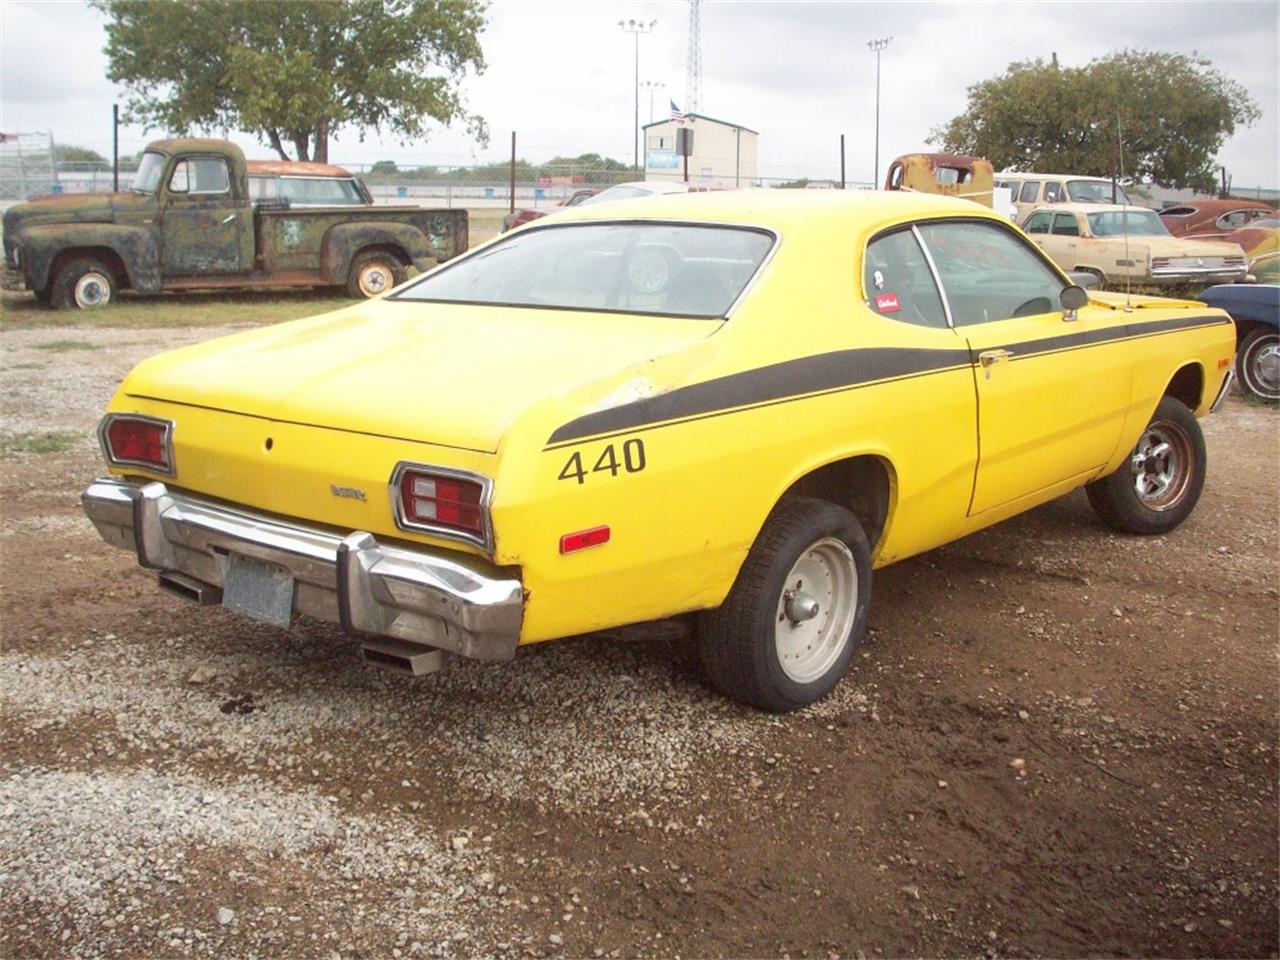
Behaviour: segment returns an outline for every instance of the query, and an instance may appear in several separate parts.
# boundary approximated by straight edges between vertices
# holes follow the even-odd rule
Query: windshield
[[[1120,237],[1126,234],[1130,236],[1169,236],[1169,232],[1154,211],[1109,211],[1107,212],[1091,213],[1087,215],[1090,232],[1096,237]]]
[[[163,154],[151,152],[145,152],[141,159],[131,187],[132,192],[148,194],[154,194],[158,188],[165,167],[166,159]]]
[[[713,318],[724,316],[753,276],[774,243],[772,235],[756,229],[703,225],[629,222],[604,224],[584,223],[530,230],[509,236],[478,253],[423,278],[392,299],[464,303]]]
[[[1115,190],[1115,200],[1112,199],[1112,185],[1109,181],[1095,180],[1073,180],[1067,182],[1067,189],[1070,201],[1080,203],[1112,203],[1127,204],[1131,202],[1122,187],[1117,184]]]

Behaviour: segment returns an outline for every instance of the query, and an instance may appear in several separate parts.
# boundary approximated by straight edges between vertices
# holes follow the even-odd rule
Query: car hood
[[[493,453],[517,416],[537,402],[614,375],[628,367],[689,346],[717,331],[721,321],[382,300],[323,316],[255,330],[158,355],[137,366],[120,388],[125,394],[296,423]]]
[[[44,196],[11,206],[3,214],[4,235],[11,236],[21,229],[35,225],[69,223],[102,223],[117,222],[134,212],[144,213],[154,207],[155,201],[153,197],[138,194],[117,193],[107,194]]]
[[[1175,237],[1151,236],[1130,237],[1130,244],[1145,247],[1153,257],[1243,257],[1243,252],[1237,244],[1219,241],[1186,239]],[[1115,242],[1122,242],[1122,238],[1108,238]]]

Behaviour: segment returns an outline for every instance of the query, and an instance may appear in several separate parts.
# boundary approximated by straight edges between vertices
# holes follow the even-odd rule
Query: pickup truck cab
[[[156,140],[145,149],[130,191],[104,195],[45,197],[15,205],[4,212],[4,288],[33,290],[37,298],[58,307],[90,308],[105,305],[124,287],[141,294],[200,288],[345,286],[353,297],[378,295],[404,280],[409,266],[423,270],[467,250],[466,210],[353,205],[298,209],[291,206],[256,204],[249,190],[247,163],[240,148],[228,141],[209,139]]]

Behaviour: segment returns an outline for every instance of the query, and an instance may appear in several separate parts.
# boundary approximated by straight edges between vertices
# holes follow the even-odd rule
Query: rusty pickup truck
[[[373,297],[405,280],[409,266],[422,270],[466,251],[469,242],[466,210],[353,206],[291,208],[285,201],[254,201],[248,188],[245,156],[235,144],[216,139],[166,139],[147,146],[129,192],[104,195],[42,197],[10,207],[3,215],[4,289],[30,289],[38,299],[58,307],[91,308],[108,304],[122,288],[149,295],[166,291],[271,286],[307,287],[344,285],[353,297]]]

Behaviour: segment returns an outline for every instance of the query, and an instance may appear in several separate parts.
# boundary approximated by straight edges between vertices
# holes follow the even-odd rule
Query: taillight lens
[[[173,426],[171,421],[135,415],[108,415],[104,420],[101,434],[104,453],[109,463],[118,466],[137,466],[161,473],[172,474],[174,469],[171,438]]]
[[[457,535],[483,546],[488,546],[487,483],[483,478],[424,467],[402,465],[398,470],[398,518],[405,527]]]

